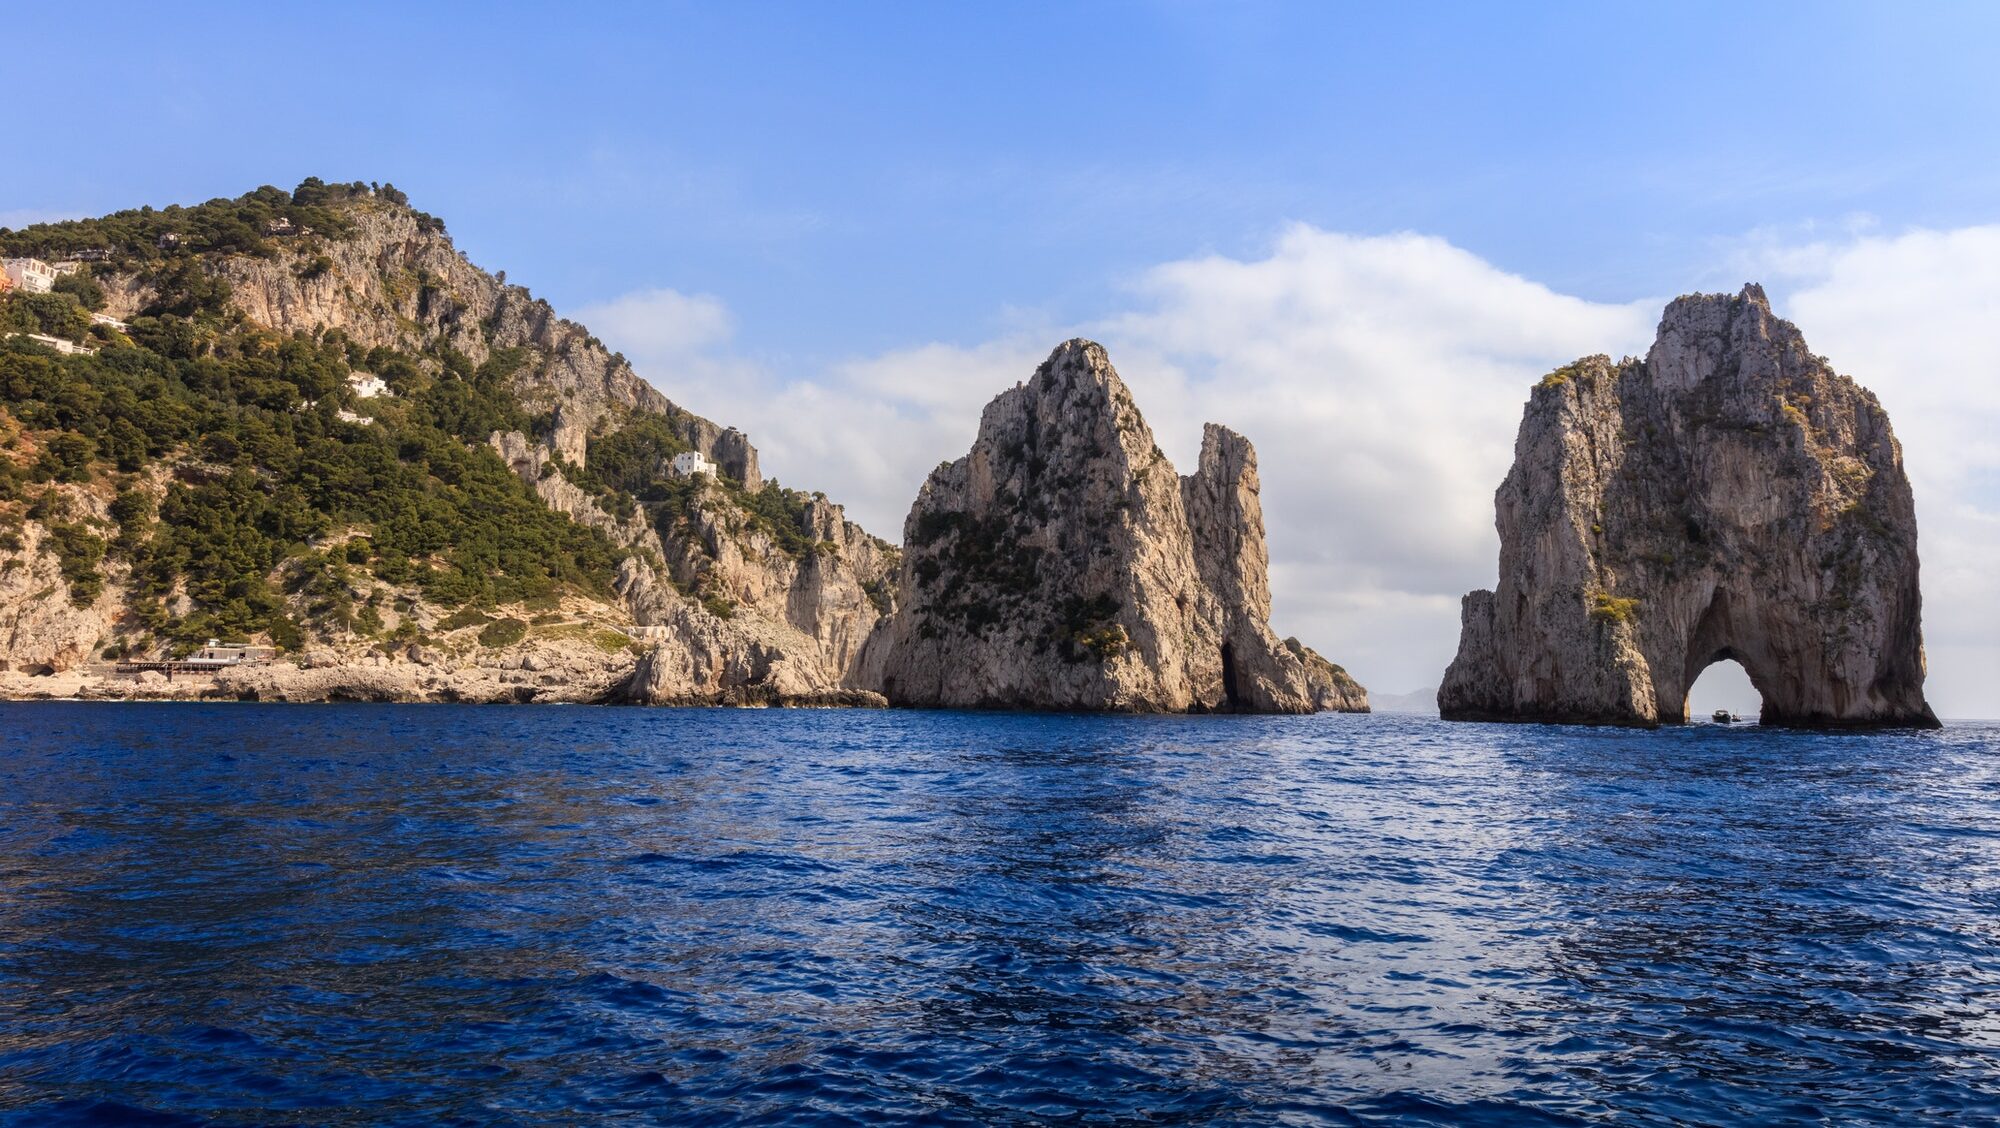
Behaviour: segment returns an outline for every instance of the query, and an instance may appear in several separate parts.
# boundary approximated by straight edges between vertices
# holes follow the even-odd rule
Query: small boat
[[[1721,724],[1734,724],[1740,719],[1734,714],[1725,709],[1718,709],[1712,715],[1711,719],[1714,723]]]

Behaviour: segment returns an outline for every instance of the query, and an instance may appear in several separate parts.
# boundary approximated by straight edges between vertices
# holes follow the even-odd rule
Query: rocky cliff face
[[[1255,456],[1247,441],[1219,426],[1206,429],[1200,469],[1184,480],[1167,461],[1100,345],[1074,340],[1059,347],[1028,382],[996,397],[983,412],[978,439],[969,454],[932,472],[907,520],[896,612],[870,644],[864,673],[896,705],[1154,711],[1308,712],[1316,708],[1366,709],[1365,693],[1330,664],[1280,643],[1267,624],[1270,606]]]
[[[1460,649],[1438,694],[1444,717],[1644,725],[1685,722],[1687,690],[1703,669],[1724,657],[1739,660],[1762,695],[1764,723],[1822,726],[1936,725],[1924,698],[1916,531],[1911,491],[1887,417],[1875,397],[1810,352],[1796,327],[1774,316],[1760,287],[1748,286],[1738,295],[1696,295],[1671,303],[1645,360],[1589,357],[1546,377],[1532,394],[1517,440],[1515,464],[1495,499],[1501,544],[1499,588],[1466,596]]]
[[[621,567],[613,587],[649,650],[613,696],[645,703],[823,703],[868,695],[848,693],[861,647],[883,612],[868,590],[882,591],[894,551],[845,518],[837,504],[815,500],[805,518],[813,550],[800,557],[783,551],[714,489],[663,537],[641,514],[615,516],[553,463],[589,468],[589,444],[640,412],[663,416],[677,436],[753,494],[765,486],[755,449],[743,433],[691,414],[666,399],[580,325],[557,317],[550,305],[472,265],[433,224],[406,208],[371,202],[355,212],[349,238],[287,250],[274,259],[230,257],[220,263],[234,302],[250,319],[280,330],[338,328],[363,344],[408,348],[441,337],[477,364],[500,348],[526,348],[533,359],[513,378],[525,406],[547,413],[549,432],[533,437],[517,432],[495,434],[490,445],[550,506],[635,552]],[[323,252],[332,266],[310,271],[306,262]]]
[[[663,537],[638,514],[616,517],[552,463],[553,450],[515,431],[493,435],[491,446],[548,505],[635,552],[622,565],[613,587],[653,651],[627,686],[626,696],[647,703],[826,703],[836,701],[853,686],[862,647],[888,606],[880,603],[895,551],[846,518],[841,507],[818,498],[808,503],[801,525],[812,550],[794,557],[727,504],[701,504],[723,491],[702,481],[696,504]]]
[[[230,301],[250,320],[283,332],[338,329],[365,347],[385,346],[413,352],[439,338],[478,364],[502,348],[528,348],[533,360],[514,377],[526,406],[552,414],[551,447],[574,465],[584,464],[586,442],[637,409],[668,416],[683,440],[753,491],[763,484],[756,453],[745,435],[682,410],[638,376],[621,355],[610,352],[585,327],[562,318],[524,287],[509,285],[471,263],[436,223],[404,207],[373,199],[350,205],[351,234],[344,239],[291,240],[272,257],[224,256],[211,260],[213,273],[230,284]],[[155,292],[137,275],[105,278],[110,314],[130,318],[152,302]]]
[[[32,521],[0,543],[0,671],[39,672],[68,669],[87,660],[108,629],[117,609],[119,591],[115,586],[91,600],[75,600],[61,571],[61,560],[53,544],[50,529]]]
[[[534,429],[493,432],[487,444],[545,504],[629,552],[608,587],[569,592],[589,629],[627,631],[641,645],[593,654],[589,675],[564,698],[697,703],[880,702],[854,686],[863,645],[892,604],[896,550],[859,527],[823,496],[766,488],[755,449],[743,433],[699,417],[670,402],[580,325],[557,317],[548,304],[474,266],[453,246],[439,222],[385,196],[363,191],[339,200],[340,234],[265,240],[254,252],[182,251],[170,258],[125,254],[97,271],[112,317],[132,318],[180,292],[189,273],[226,282],[229,308],[210,322],[233,334],[246,322],[285,334],[344,335],[348,360],[382,346],[440,379],[447,346],[477,366],[507,349],[511,398]],[[344,595],[378,614],[380,625],[310,637],[321,660],[302,681],[267,668],[256,693],[505,701],[526,692],[511,679],[481,673],[494,658],[483,645],[456,655],[436,646],[420,677],[386,667],[414,630],[426,646],[438,641],[453,608],[433,605],[419,585],[375,582],[365,567],[348,571]],[[86,607],[71,600],[45,523],[32,520],[11,534],[27,504],[0,494],[0,672],[77,671],[101,648],[156,643],[124,605],[123,560],[105,559],[107,592]],[[703,453],[729,478],[673,482],[663,456],[648,481],[634,448],[669,454],[683,446]],[[115,533],[105,507],[120,483],[101,471],[90,488],[46,487],[74,495],[99,541]],[[0,405],[0,458],[24,471],[35,451]],[[144,492],[157,507],[169,478],[198,456],[192,448],[165,453]],[[603,481],[592,455],[605,443],[624,452],[619,486]],[[331,548],[368,530],[335,528],[308,548]],[[659,485],[672,497],[671,512],[634,497]],[[494,615],[547,618],[520,608],[496,607]],[[531,697],[550,699],[544,670]],[[286,600],[302,623],[307,598]],[[184,616],[186,600],[172,598],[167,613]],[[273,588],[297,587],[273,573]],[[152,692],[183,695],[184,685]]]

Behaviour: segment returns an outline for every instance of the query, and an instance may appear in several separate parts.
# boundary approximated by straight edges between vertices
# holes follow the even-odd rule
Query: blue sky
[[[1762,227],[1837,223],[1855,212],[1931,227],[1986,220],[2000,184],[2000,149],[1968,141],[1993,131],[2000,8],[1990,5],[1289,5],[496,5],[357,4],[290,14],[277,5],[16,6],[5,69],[47,109],[15,119],[3,212],[63,213],[207,198],[306,176],[392,180],[449,222],[469,254],[571,307],[650,285],[724,294],[758,348],[804,362],[921,337],[985,332],[1008,307],[1081,315],[1146,265],[1205,251],[1247,252],[1292,220],[1349,232],[1425,231],[1561,290],[1607,301],[1675,291],[1713,269],[1713,241]]]
[[[1070,332],[1106,339],[1172,458],[1191,461],[1202,417],[1237,424],[1263,451],[1279,619],[1384,691],[1432,685],[1453,649],[1458,592],[1492,582],[1491,497],[1532,375],[1586,352],[1642,351],[1666,297],[1761,279],[1816,346],[1883,396],[1906,443],[1924,534],[1934,698],[1947,713],[2000,716],[1999,637],[2000,375],[1983,357],[2000,356],[2000,147],[1999,5],[1708,4],[1610,5],[1065,4],[345,5],[311,13],[264,5],[111,5],[18,5],[5,17],[10,103],[0,225],[230,195],[306,177],[392,181],[447,223],[469,255],[586,321],[677,401],[750,431],[784,481],[825,488],[890,537],[925,470],[966,447],[980,404]]]

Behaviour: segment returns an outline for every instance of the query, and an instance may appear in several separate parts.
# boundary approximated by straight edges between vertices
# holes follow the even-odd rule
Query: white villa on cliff
[[[704,474],[715,478],[718,469],[716,464],[698,452],[689,451],[675,455],[670,464],[671,472],[677,477],[690,477],[697,474]]]
[[[51,291],[57,272],[55,268],[39,259],[22,257],[0,260],[0,267],[14,286],[27,293],[45,293]]]
[[[386,382],[376,375],[360,371],[356,371],[349,374],[348,381],[357,398],[374,398],[390,393]]]

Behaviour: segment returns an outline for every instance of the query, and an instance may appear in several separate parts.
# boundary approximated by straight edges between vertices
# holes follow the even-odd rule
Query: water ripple
[[[1446,725],[1409,717],[1177,718],[423,707],[113,706],[0,704],[0,1121],[24,1124],[692,1123],[837,1124],[1905,1123],[2000,1117],[2000,726],[1867,738],[1704,728],[1662,733]]]

